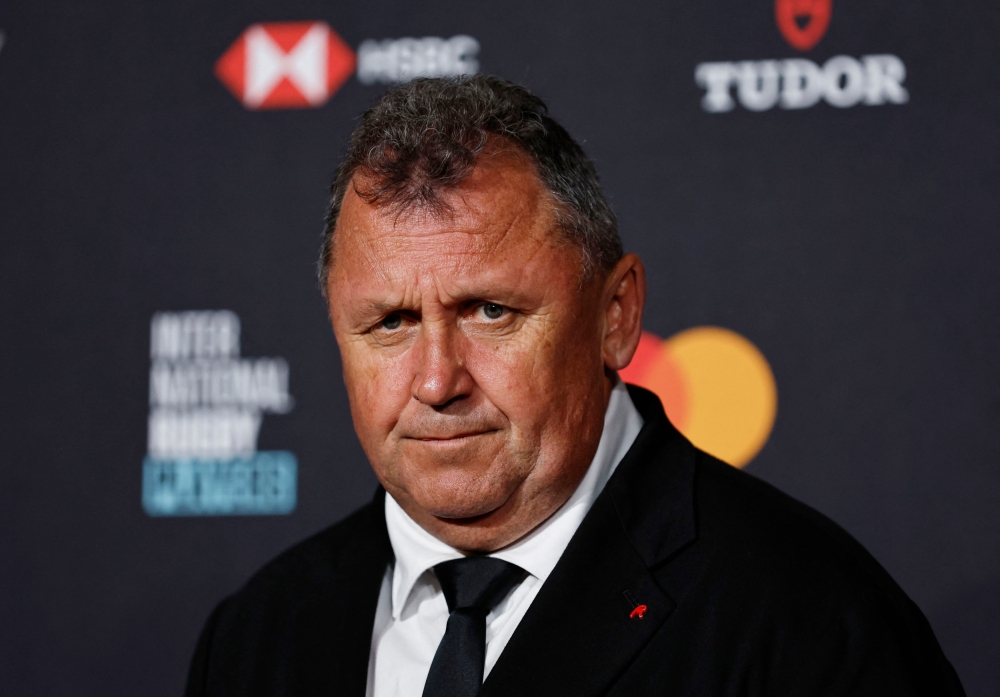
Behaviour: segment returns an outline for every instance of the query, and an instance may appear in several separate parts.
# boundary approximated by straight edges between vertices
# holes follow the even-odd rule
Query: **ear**
[[[625,255],[616,265],[606,279],[603,298],[605,323],[602,348],[603,359],[606,367],[611,370],[621,370],[629,364],[638,346],[642,329],[642,317],[646,295],[646,280],[644,266],[640,258],[635,254],[630,253]]]

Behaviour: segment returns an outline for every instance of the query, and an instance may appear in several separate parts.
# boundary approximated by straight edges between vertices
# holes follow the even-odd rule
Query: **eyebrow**
[[[370,300],[365,302],[361,311],[365,314],[380,315],[390,311],[399,310],[400,308],[398,304],[384,301],[378,301]]]
[[[529,293],[508,290],[500,291],[496,288],[481,287],[464,292],[457,293],[447,305],[452,306],[460,305],[474,301],[491,299],[502,304],[510,304],[513,308],[529,303]],[[400,303],[382,300],[366,299],[359,303],[356,310],[348,313],[356,321],[367,321],[372,318],[394,312],[418,311],[418,308],[407,307]]]
[[[352,307],[345,308],[347,316],[353,324],[366,324],[377,318],[393,312],[404,311],[399,304],[391,302],[374,300],[365,300]]]
[[[506,301],[523,302],[526,294],[522,293],[500,292],[493,291],[483,288],[478,291],[456,293],[446,305],[461,305],[468,302],[478,300],[487,300],[494,297],[498,302]],[[405,307],[400,303],[389,302],[384,300],[366,300],[359,304],[358,314],[371,315],[380,315],[389,312],[398,312],[416,308]]]

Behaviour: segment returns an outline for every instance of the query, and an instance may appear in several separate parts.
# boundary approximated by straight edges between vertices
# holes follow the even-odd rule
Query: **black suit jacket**
[[[656,396],[630,386],[631,395],[646,425],[594,504],[483,685],[481,696],[721,695],[963,695],[963,689],[922,614],[882,568],[857,542],[831,521],[766,484],[697,450],[668,421]],[[365,695],[374,614],[383,576],[392,559],[380,491],[370,505],[279,556],[213,612],[199,640],[187,687],[188,697]],[[648,606],[642,618],[630,616],[636,603]]]

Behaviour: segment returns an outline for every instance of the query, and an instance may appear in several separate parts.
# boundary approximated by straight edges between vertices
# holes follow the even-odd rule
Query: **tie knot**
[[[476,609],[488,614],[510,591],[523,577],[525,572],[518,566],[499,559],[488,557],[468,557],[442,563],[435,566],[434,570],[446,599],[450,613],[460,609]]]

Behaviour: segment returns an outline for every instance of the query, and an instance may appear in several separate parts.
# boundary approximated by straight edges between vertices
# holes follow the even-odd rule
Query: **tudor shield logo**
[[[829,26],[832,8],[832,0],[775,0],[775,15],[777,26],[786,40],[792,47],[802,51],[809,51],[822,39]]]

